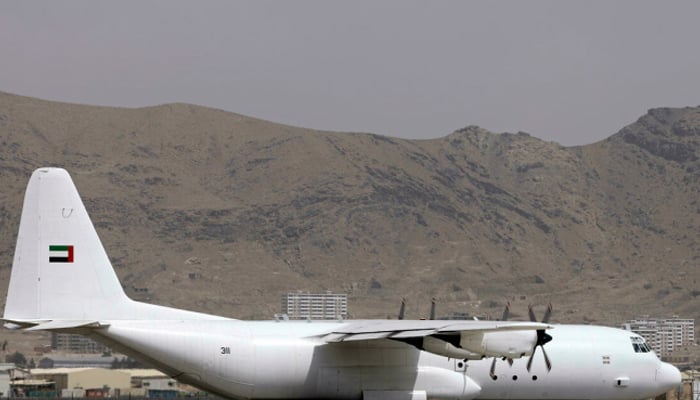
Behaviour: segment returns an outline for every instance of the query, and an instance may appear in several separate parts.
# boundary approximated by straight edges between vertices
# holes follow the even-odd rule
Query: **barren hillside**
[[[506,300],[512,300],[514,313],[523,315],[528,303],[555,304],[555,321],[615,324],[636,314],[679,315],[700,318],[699,244],[696,238],[700,224],[699,183],[700,108],[654,109],[607,140],[586,146],[568,148],[523,134],[495,134],[472,125],[436,140],[415,141],[370,134],[323,132],[276,124],[231,113],[185,104],[173,104],[137,109],[99,107],[58,103],[0,93],[0,296],[5,296],[25,185],[33,169],[42,166],[61,166],[70,171],[127,291],[132,297],[168,305],[244,318],[271,318],[279,309],[281,293],[298,290],[347,292],[353,317],[383,317],[396,315],[401,296],[408,299],[407,317],[426,317],[431,296],[438,298],[438,315],[459,311],[498,316]]]

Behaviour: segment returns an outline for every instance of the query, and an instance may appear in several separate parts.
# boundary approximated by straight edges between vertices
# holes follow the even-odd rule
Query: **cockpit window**
[[[648,353],[652,351],[648,344],[646,342],[644,338],[640,336],[631,336],[630,339],[632,343],[633,348],[636,353]]]

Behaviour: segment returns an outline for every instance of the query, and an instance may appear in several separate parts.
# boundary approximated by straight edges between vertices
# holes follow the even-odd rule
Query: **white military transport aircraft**
[[[7,328],[82,333],[134,358],[150,364],[178,380],[225,397],[247,399],[372,399],[393,400],[437,398],[444,399],[637,399],[653,397],[680,385],[680,373],[674,366],[660,361],[638,334],[606,327],[553,325],[544,323],[493,321],[389,320],[305,321],[244,321],[132,301],[125,294],[68,172],[58,168],[40,168],[33,173],[27,186],[3,319]]]

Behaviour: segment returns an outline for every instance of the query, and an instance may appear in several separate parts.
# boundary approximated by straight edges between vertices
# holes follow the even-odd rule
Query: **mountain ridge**
[[[566,147],[522,133],[495,134],[471,125],[439,139],[411,140],[364,133],[325,132],[277,124],[224,111],[180,103],[134,109],[57,103],[0,93],[0,165],[2,190],[0,253],[0,296],[6,289],[24,187],[33,168],[48,165],[63,166],[71,172],[128,295],[162,304],[239,317],[269,318],[279,310],[279,295],[296,290],[347,292],[353,317],[393,317],[403,296],[408,298],[407,317],[425,317],[431,297],[438,297],[438,313],[461,312],[498,317],[505,302],[544,304],[553,301],[558,321],[615,324],[639,314],[679,314],[699,318],[698,247],[695,237],[700,220],[697,198],[699,176],[700,108],[655,108],[607,139],[585,146]]]

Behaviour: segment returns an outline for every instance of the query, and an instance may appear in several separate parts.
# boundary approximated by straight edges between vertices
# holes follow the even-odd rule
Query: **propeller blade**
[[[512,358],[508,358],[507,360],[510,366],[512,366],[514,361],[513,360]]]
[[[537,345],[536,345],[533,351],[528,360],[527,365],[527,371],[530,372],[535,353],[536,353]]]
[[[545,313],[544,317],[542,321],[544,323],[548,323],[552,313],[552,305],[550,302]]]
[[[510,302],[507,302],[501,318],[501,321],[507,321],[509,316],[509,314]]]
[[[532,304],[531,304],[529,305],[528,306],[528,314],[531,322],[538,322],[534,313]]]
[[[404,298],[402,298],[401,304],[398,316],[399,321],[404,319],[405,307],[406,299]]]
[[[494,357],[490,368],[489,375],[493,380],[496,380],[497,378],[495,374],[496,358],[497,357]]]
[[[541,346],[544,357],[545,363],[549,372],[550,370],[551,372],[552,366],[551,362],[544,348],[544,346]]]
[[[431,306],[429,319],[431,320],[435,320],[435,315],[436,299],[433,297],[431,301]]]

